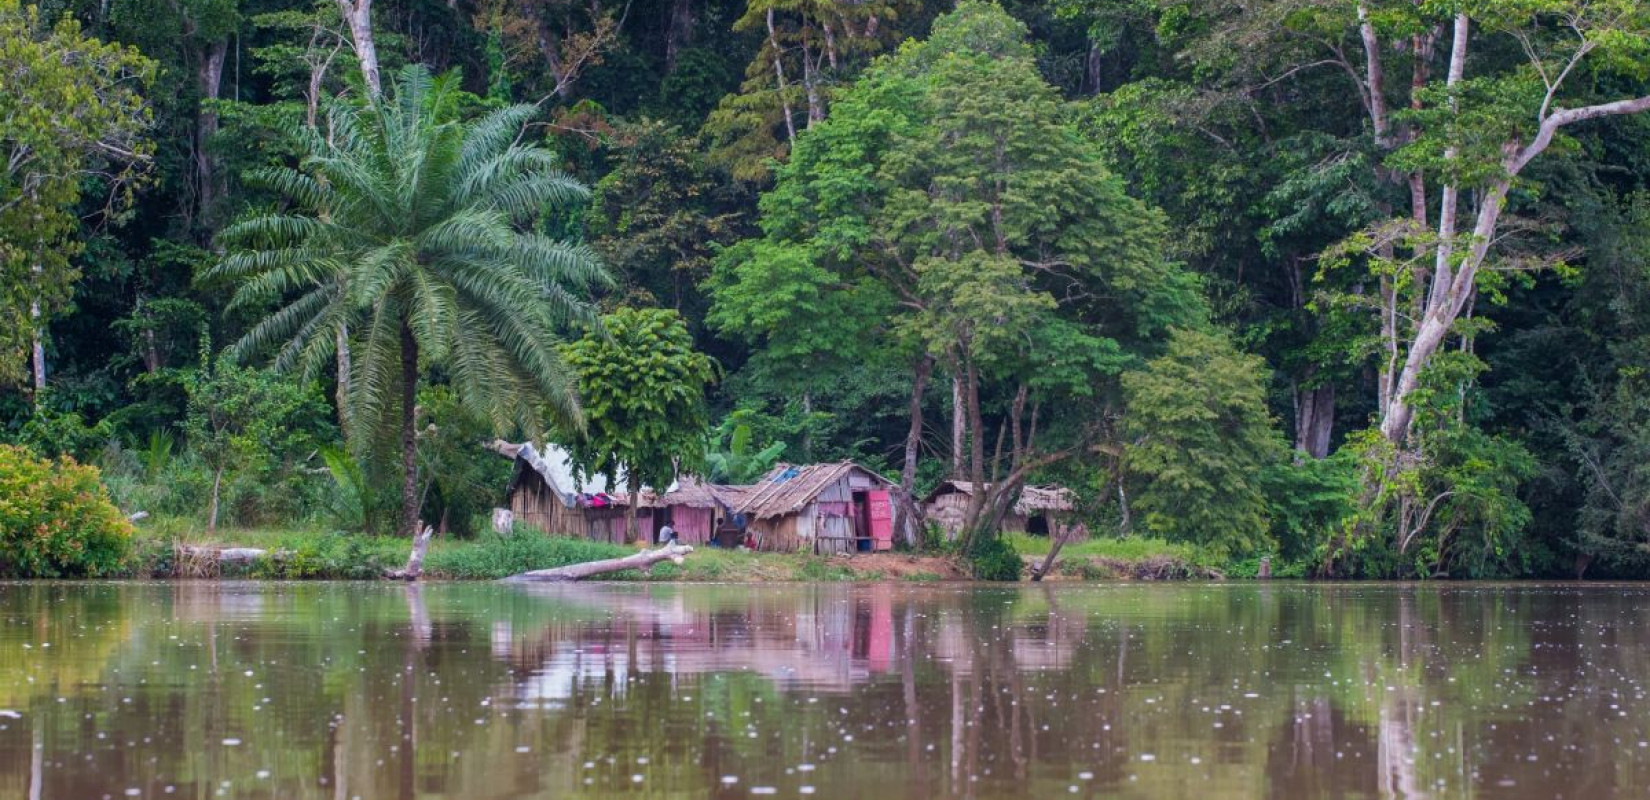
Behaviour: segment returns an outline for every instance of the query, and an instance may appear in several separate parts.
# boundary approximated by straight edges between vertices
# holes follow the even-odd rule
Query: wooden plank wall
[[[676,506],[671,508],[672,527],[676,531],[678,540],[682,543],[696,545],[703,544],[709,541],[714,527],[714,509],[706,508],[695,508],[684,506]]]

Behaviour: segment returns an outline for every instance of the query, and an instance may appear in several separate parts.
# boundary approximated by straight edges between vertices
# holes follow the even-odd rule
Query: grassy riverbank
[[[134,538],[128,574],[134,577],[238,577],[272,579],[371,579],[405,563],[409,542],[400,537],[377,537],[303,528],[223,528],[209,536],[198,522],[181,518],[161,518],[140,525]],[[916,582],[966,580],[969,576],[952,558],[943,555],[886,553],[836,557],[699,548],[680,565],[661,563],[648,572],[629,571],[606,576],[613,580],[748,582],[904,580]],[[425,560],[425,575],[431,579],[491,580],[530,570],[629,555],[636,547],[519,532],[509,537],[488,534],[466,540],[435,538]],[[1076,580],[1189,578],[1207,575],[1214,567],[1202,559],[1194,548],[1148,539],[1078,541],[1064,547],[1052,579]],[[179,546],[260,548],[275,555],[244,565],[220,569],[214,564],[179,556]],[[1040,562],[1050,546],[1046,538],[1013,535],[1010,541],[1028,563]]]
[[[1171,580],[1228,575],[1227,564],[1212,558],[1195,546],[1142,537],[1131,537],[1126,539],[1108,538],[1085,539],[1064,544],[1049,579],[1101,580],[1116,579]],[[1043,561],[1053,544],[1049,538],[1022,534],[1006,534],[1007,539],[1026,563],[1028,575],[1032,566]]]

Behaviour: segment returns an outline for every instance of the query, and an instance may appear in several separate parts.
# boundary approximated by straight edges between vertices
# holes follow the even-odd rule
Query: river
[[[0,800],[119,798],[555,798],[572,796],[912,798],[1105,797],[1639,797],[1650,785],[1650,585],[1180,583],[992,587],[947,584],[627,585],[153,582],[149,583],[0,583]]]

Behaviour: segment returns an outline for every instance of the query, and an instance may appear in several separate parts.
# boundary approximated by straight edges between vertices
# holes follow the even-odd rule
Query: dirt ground
[[[960,571],[949,558],[892,553],[863,553],[835,559],[835,563],[841,563],[859,573],[877,573],[884,579],[896,580],[915,575],[934,576],[941,580],[965,580],[968,576]]]

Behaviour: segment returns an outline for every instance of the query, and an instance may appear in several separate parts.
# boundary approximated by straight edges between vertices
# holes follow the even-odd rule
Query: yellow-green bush
[[[41,459],[27,449],[0,444],[0,577],[33,577],[102,576],[122,570],[130,543],[132,527],[109,499],[96,468],[82,465],[67,456],[54,461]]]

